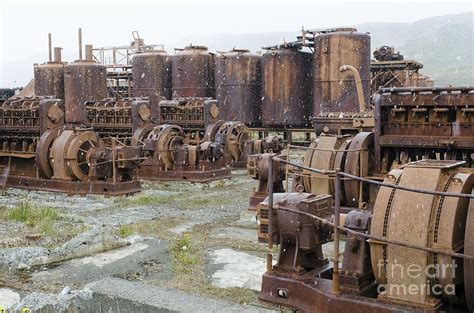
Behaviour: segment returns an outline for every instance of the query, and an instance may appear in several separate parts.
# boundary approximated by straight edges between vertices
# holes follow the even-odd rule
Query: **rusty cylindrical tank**
[[[341,65],[352,65],[358,70],[361,77],[365,103],[369,103],[370,81],[370,36],[366,34],[357,33],[356,29],[348,28],[346,29],[337,29],[316,35],[314,41],[314,93],[313,114],[317,117],[320,113],[335,112],[359,112],[359,106],[354,77],[347,73],[344,74],[340,72]]]
[[[278,49],[267,51],[262,58],[262,92],[263,96],[262,105],[262,125],[270,127],[300,127],[307,126],[311,114],[312,100],[312,54],[288,47],[283,47]]]
[[[64,99],[64,65],[61,59],[61,48],[55,46],[54,51],[55,60],[38,65],[34,65],[34,80],[35,82],[34,87],[36,96],[52,96],[59,99]]]
[[[172,57],[172,98],[195,97],[214,97],[215,93],[214,88],[214,55],[209,52],[206,46],[188,46],[182,50],[178,50]]]
[[[216,99],[218,102],[222,119],[228,121],[239,121],[248,125],[256,125],[260,123],[261,103],[261,55],[253,54],[248,50],[238,49],[234,49],[229,52],[220,54],[215,57],[215,79]]]
[[[156,51],[138,54],[133,57],[132,65],[133,79],[133,93],[134,97],[148,97],[151,104],[157,106],[163,96],[167,99],[171,99],[171,59],[166,51],[160,50],[162,51]]]
[[[86,60],[77,60],[64,66],[65,108],[66,112],[65,119],[67,123],[81,123],[86,120],[85,101],[101,100],[107,97],[107,89],[106,68],[92,59],[91,51],[85,55],[87,55]]]

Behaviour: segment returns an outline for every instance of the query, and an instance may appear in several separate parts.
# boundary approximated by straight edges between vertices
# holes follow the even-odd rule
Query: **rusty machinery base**
[[[196,170],[182,171],[163,171],[158,168],[154,166],[146,166],[142,165],[138,170],[138,177],[139,179],[155,181],[184,181],[200,183],[205,183],[217,180],[224,179],[228,179],[232,177],[231,168],[210,169],[206,169],[203,171]]]
[[[383,298],[377,298],[364,297],[344,290],[339,294],[332,294],[332,281],[330,278],[332,274],[332,269],[329,265],[321,270],[314,270],[301,276],[284,275],[280,273],[268,272],[263,275],[262,282],[262,288],[259,295],[259,299],[270,303],[299,309],[305,312],[343,312],[350,311],[351,313],[384,312],[404,312],[408,311],[429,312],[436,312],[441,308],[437,307],[418,307],[402,305],[398,305],[392,302],[383,301]]]
[[[141,191],[141,186],[140,181],[136,180],[115,183],[102,181],[95,181],[91,182],[83,181],[69,181],[50,179],[45,179],[28,177],[14,176],[8,176],[6,187],[53,192],[61,192],[73,195],[87,195],[91,194],[100,195],[111,196],[130,195]]]

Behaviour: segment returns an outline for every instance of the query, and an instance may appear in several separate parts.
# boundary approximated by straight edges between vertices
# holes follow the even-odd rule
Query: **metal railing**
[[[427,190],[419,189],[403,186],[389,184],[361,177],[343,172],[338,169],[334,170],[324,170],[316,169],[284,159],[269,155],[268,182],[273,181],[273,161],[285,163],[287,165],[295,167],[319,174],[334,176],[335,183],[334,204],[334,222],[309,213],[283,207],[279,207],[278,209],[310,217],[334,228],[334,249],[332,263],[333,261],[332,292],[336,294],[340,294],[339,275],[339,259],[340,253],[339,249],[340,237],[340,232],[350,233],[362,238],[375,240],[379,242],[434,253],[446,255],[453,257],[465,259],[474,260],[474,256],[457,253],[453,251],[440,250],[407,242],[398,241],[365,233],[358,232],[340,225],[341,195],[341,179],[348,179],[357,180],[365,183],[378,185],[384,187],[412,192],[437,196],[465,198],[470,199],[474,199],[474,194],[468,194],[445,192]],[[273,184],[269,182],[268,186],[268,246],[270,250],[273,249]],[[272,270],[272,253],[267,254],[267,270]]]

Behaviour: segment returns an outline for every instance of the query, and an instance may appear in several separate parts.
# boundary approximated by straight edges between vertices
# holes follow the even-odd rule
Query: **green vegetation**
[[[181,218],[164,217],[159,219],[151,221],[141,221],[133,224],[125,225],[121,225],[114,231],[115,235],[122,237],[127,237],[133,234],[139,234],[145,236],[150,236],[157,237],[165,239],[175,239],[176,235],[171,233],[169,230],[181,224],[185,223],[186,220]]]
[[[28,227],[32,233],[37,233],[43,236],[57,237],[67,238],[82,232],[87,228],[82,224],[79,226],[73,223],[68,222],[66,217],[60,215],[60,213],[55,209],[47,207],[34,207],[28,200],[24,200],[19,204],[10,208],[4,207],[0,207],[0,219],[11,221],[21,222]],[[63,222],[59,227],[58,222]]]
[[[4,207],[0,209],[0,218],[7,220],[21,222],[28,226],[32,228],[43,235],[54,235],[58,233],[54,226],[54,222],[60,219],[60,215],[57,210],[50,208],[39,208],[33,207],[28,201],[24,201],[14,207],[10,208]]]
[[[231,197],[226,197],[209,195],[204,198],[202,196],[191,197],[184,199],[177,199],[175,201],[180,209],[193,209],[203,207],[217,207],[234,204],[235,203],[235,199]]]
[[[172,258],[172,268],[175,273],[189,273],[193,271],[193,266],[198,264],[199,260],[196,255],[196,249],[191,244],[191,234],[184,234],[181,239],[177,240],[170,249],[170,253]]]
[[[132,226],[128,225],[120,225],[117,231],[117,235],[123,238],[127,237],[133,234],[134,232],[134,230]]]
[[[145,194],[134,197],[120,198],[116,200],[116,203],[125,206],[142,206],[161,205],[172,202],[180,196],[174,194],[170,195],[143,195]]]
[[[34,227],[43,222],[50,222],[59,219],[59,213],[55,210],[51,208],[36,208],[32,207],[28,201],[23,201],[22,203],[10,209],[5,210],[2,215],[2,217],[11,220],[25,223],[26,225]]]

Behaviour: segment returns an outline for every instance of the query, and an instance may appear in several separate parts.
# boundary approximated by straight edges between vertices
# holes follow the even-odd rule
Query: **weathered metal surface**
[[[245,143],[249,140],[250,136],[249,130],[243,123],[237,122],[226,122],[219,128],[215,135],[214,141],[221,144],[229,155],[233,161],[239,161],[241,157],[244,150]]]
[[[371,264],[369,243],[364,239],[359,237],[355,234],[347,234],[345,248],[342,265],[340,272],[340,281],[341,285],[344,289],[351,290],[358,294],[374,294],[376,285]],[[368,210],[356,210],[349,211],[345,217],[344,226],[349,229],[362,233],[369,232],[372,213]]]
[[[64,66],[62,63],[52,62],[42,64],[34,66],[34,77],[35,83],[34,85],[35,89],[34,94],[37,96],[51,96],[60,99],[64,99]]]
[[[464,276],[464,284],[466,296],[467,304],[469,312],[474,312],[474,260],[465,259],[463,264]],[[474,201],[470,200],[469,207],[467,214],[466,223],[466,227],[464,239],[464,253],[468,255],[474,255]]]
[[[148,124],[158,122],[158,112],[157,107],[153,107],[150,101],[138,98],[126,98],[121,100],[109,99],[104,99],[96,101],[85,101],[86,119],[82,124],[92,127],[103,138],[112,137],[122,139],[130,138],[134,133],[134,131]]]
[[[390,239],[454,252],[462,251],[468,203],[467,199],[413,193],[382,187],[379,192],[374,208],[370,233]],[[435,294],[429,291],[430,286],[439,285],[445,299],[455,300],[460,295],[446,294],[446,285],[460,285],[462,274],[459,260],[447,256],[371,241],[371,247],[372,267],[379,284],[385,284],[387,287],[383,297],[397,301],[435,308],[440,305],[440,298],[433,298]],[[395,170],[385,179],[387,183],[418,188],[425,190],[432,190],[459,193],[471,193],[474,177],[472,173],[465,173],[459,168],[460,162],[450,161],[424,160],[409,164],[401,170]],[[417,276],[407,275],[402,271],[393,270],[400,264],[407,266],[414,264],[425,270],[429,266],[433,267],[433,272],[424,272]],[[390,287],[393,286],[406,286],[415,285],[421,287],[417,291],[405,292]]]
[[[129,182],[131,178],[131,172],[137,167],[141,154],[141,146],[131,148],[118,142],[116,147],[106,148],[97,133],[77,127],[64,126],[65,111],[62,100],[48,97],[27,97],[25,98],[15,98],[4,102],[0,107],[0,164],[9,168],[10,175],[7,181],[7,186],[73,193],[75,187],[80,194],[88,193],[86,188],[90,189],[90,193],[100,193],[100,188],[104,188],[102,194],[121,194],[135,192],[139,184]],[[98,187],[90,188],[90,184],[98,183]],[[127,183],[125,187],[118,186],[123,182]],[[79,181],[88,183],[80,184]]]
[[[312,119],[316,135],[327,134],[337,135],[354,134],[361,131],[372,131],[375,125],[374,112],[372,111],[366,111],[364,112],[351,113],[337,112],[321,113],[319,116]]]
[[[179,125],[187,134],[187,142],[196,144],[200,143],[203,139],[206,128],[220,119],[221,113],[220,107],[217,101],[210,98],[183,98],[177,99],[160,101],[159,106],[159,123],[164,124]]]
[[[258,180],[259,183],[257,188],[253,190],[250,199],[249,210],[257,211],[259,204],[265,200],[268,196],[268,187],[269,183],[273,183],[273,191],[276,193],[283,193],[284,191],[283,181],[285,180],[285,164],[277,162],[272,162],[273,167],[273,181],[269,182],[268,174],[269,160],[269,156],[275,154],[252,154],[247,157],[247,174],[254,179]]]
[[[432,86],[433,81],[427,77],[419,73],[419,70],[423,68],[423,64],[419,62],[412,60],[395,61],[371,61],[371,94],[373,95],[381,88],[406,87],[427,87]]]
[[[48,37],[48,53],[49,57],[48,62],[39,65],[35,64],[34,69],[34,96],[49,96],[64,100],[64,65],[61,59],[61,48],[57,47],[54,48],[54,62],[52,58],[52,42],[51,35],[49,32]]]
[[[181,50],[177,50],[176,53],[172,57],[172,98],[197,97],[215,97],[214,80],[214,56],[208,51],[207,47],[190,45]]]
[[[386,46],[381,46],[381,47],[377,49],[373,52],[374,58],[378,61],[402,61],[405,57],[398,52],[395,52],[395,51],[394,47]]]
[[[374,168],[373,153],[373,140],[374,134],[370,132],[361,132],[355,135],[348,147],[348,151],[345,157],[344,172],[361,177],[366,177],[373,172]],[[344,181],[344,192],[348,206],[353,207],[361,207],[363,201],[366,201],[369,197],[367,193],[368,189],[360,185],[363,183],[353,180]]]
[[[133,97],[148,97],[153,106],[158,106],[159,101],[163,99],[171,99],[171,57],[164,51],[154,51],[152,52],[136,54],[133,58],[132,68],[133,78]]]
[[[34,154],[39,136],[48,129],[57,127],[63,124],[64,120],[64,108],[61,100],[52,99],[45,97],[18,97],[6,101],[0,105],[0,154],[4,156],[11,155],[29,155]]]
[[[68,180],[70,179],[82,181],[86,180],[88,176],[90,168],[90,164],[88,159],[88,155],[91,151],[104,148],[104,144],[96,133],[88,131],[77,133],[73,130],[63,130],[53,142],[50,148],[50,163],[53,169],[53,179]]]
[[[271,50],[265,53],[262,58],[262,125],[269,127],[285,127],[292,128],[309,126],[309,121],[312,114],[311,104],[312,102],[312,55],[295,49],[285,47],[275,50]]]
[[[49,156],[50,148],[52,145],[54,140],[61,134],[64,129],[63,127],[58,127],[49,129],[40,137],[36,148],[35,155],[36,166],[38,170],[39,176],[43,178],[51,178],[53,175],[53,170],[49,160]]]
[[[67,123],[83,123],[86,119],[86,114],[85,105],[86,101],[93,101],[107,98],[107,89],[106,70],[105,66],[99,64],[93,61],[78,60],[64,66],[65,109],[66,116],[65,119]]]
[[[91,194],[111,196],[117,196],[130,195],[141,191],[141,184],[139,180],[135,180],[115,183],[104,181],[70,181],[58,180],[44,179],[19,175],[9,175],[7,182],[7,186],[10,187],[22,189],[36,190],[65,193],[72,195],[87,195]]]
[[[349,30],[336,30],[319,34],[314,37],[314,92],[313,113],[315,117],[327,112],[358,112],[359,110],[355,81],[352,76],[345,75],[339,71],[342,65],[350,65],[355,67],[359,72],[361,77],[365,103],[369,104],[370,88],[370,36]]]
[[[345,172],[362,177],[366,177],[372,174],[374,169],[373,142],[374,134],[370,132],[360,132],[353,136],[347,135],[342,136],[324,135],[316,138],[310,146],[306,153],[303,165],[321,170],[332,170],[339,169]],[[327,174],[319,174],[303,170],[303,183],[305,191],[318,195],[329,194],[335,194],[335,187],[333,177]],[[362,206],[364,202],[370,201],[370,196],[367,188],[361,188],[360,182],[349,180],[342,182],[341,199],[342,205],[346,205],[350,207],[358,207]]]
[[[378,133],[379,155],[374,158],[381,161],[376,167],[382,172],[388,171],[395,166],[422,158],[451,159],[459,159],[466,160],[470,166],[472,162],[470,155],[474,146],[474,116],[474,91],[473,87],[459,88],[452,87],[448,88],[398,88],[382,89],[380,94],[375,97],[376,111],[380,112],[376,127]]]
[[[227,166],[223,153],[224,148],[219,142],[208,141],[193,145],[185,144],[185,134],[182,128],[176,125],[169,125],[166,124],[153,127],[148,125],[142,130],[140,129],[135,132],[133,142],[143,142],[145,159],[138,169],[138,176],[145,179],[158,180],[163,180],[167,181],[172,180],[196,182],[207,182],[220,179],[230,178],[231,174],[230,170]]]
[[[350,312],[357,313],[382,313],[389,312],[393,313],[400,312],[421,312],[432,313],[437,312],[436,309],[391,303],[384,300],[355,295],[351,292],[344,291],[340,294],[334,294],[332,291],[332,281],[328,279],[331,274],[330,269],[310,271],[302,276],[285,275],[268,272],[263,275],[262,282],[262,290],[259,295],[259,299],[273,303],[298,309],[304,312],[330,313],[335,312],[347,312],[350,307]]]
[[[262,82],[261,71],[261,55],[253,54],[248,50],[244,50],[234,49],[229,52],[219,54],[215,56],[215,77],[216,98],[220,107],[220,118],[229,121],[239,121],[248,125],[256,125],[260,123],[261,105],[261,86]]]

